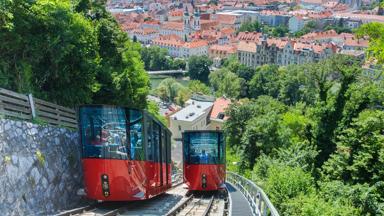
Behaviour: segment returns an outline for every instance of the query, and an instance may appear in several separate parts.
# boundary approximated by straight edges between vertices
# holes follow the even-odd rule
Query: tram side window
[[[226,149],[225,144],[225,138],[221,132],[219,135],[219,162],[219,163],[224,164],[225,164],[225,147]]]
[[[147,124],[147,160],[152,161],[154,160],[153,151],[153,132],[152,121],[148,120],[146,124]]]
[[[162,156],[161,158],[163,163],[166,163],[167,157],[166,159],[167,155],[167,138],[166,134],[167,134],[166,130],[162,128],[161,136],[162,140],[161,145],[161,152]]]
[[[170,164],[171,164],[171,134],[168,132],[166,132],[166,138],[167,142],[166,140],[167,146],[167,163]]]
[[[126,145],[127,141],[126,130],[126,121],[125,110],[121,108],[105,107],[82,107],[80,110],[80,115],[81,121],[80,123],[82,147],[83,151],[83,157],[88,158],[96,158],[119,159],[128,159]]]
[[[142,123],[143,117],[142,113],[138,110],[130,110],[129,113],[130,114],[129,118],[130,124],[129,123],[130,131],[130,154],[131,160],[145,160],[143,140]]]
[[[160,127],[157,123],[153,122],[153,138],[154,160],[156,162],[160,162],[160,152],[159,149],[161,136],[160,138]]]
[[[219,157],[218,146],[218,133],[206,132],[204,133],[188,133],[185,137],[186,145],[185,145],[189,153],[186,158],[190,164],[215,164],[220,163]]]

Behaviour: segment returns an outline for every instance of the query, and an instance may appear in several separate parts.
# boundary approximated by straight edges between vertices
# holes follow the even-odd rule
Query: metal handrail
[[[247,200],[251,208],[252,212],[254,216],[265,216],[269,215],[274,216],[279,216],[278,212],[267,196],[262,189],[253,182],[233,172],[227,171],[227,181],[233,184],[240,190]]]

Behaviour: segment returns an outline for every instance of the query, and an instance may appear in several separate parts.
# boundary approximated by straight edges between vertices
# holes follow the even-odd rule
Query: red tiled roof
[[[145,35],[158,33],[159,32],[155,29],[149,28],[146,28],[142,29],[135,29],[132,31],[134,34],[138,34]]]
[[[257,46],[256,42],[250,41],[239,41],[237,48],[239,51],[252,52],[256,52]]]
[[[196,40],[198,41],[186,42],[184,45],[185,48],[190,48],[188,49],[194,48],[206,46],[208,46],[208,42],[205,40]]]
[[[217,21],[222,24],[231,24],[231,25],[235,24],[236,20],[236,16],[228,14],[217,14]]]
[[[183,16],[183,10],[181,9],[176,9],[178,10],[173,10],[169,12],[169,16],[177,17],[182,16]]]
[[[369,42],[367,41],[369,40],[362,39],[350,38],[346,38],[346,40],[344,40],[344,45],[348,46],[359,47],[365,48],[368,47]]]
[[[165,29],[169,29],[174,30],[183,31],[183,28],[184,26],[182,22],[164,22],[161,27],[161,28]]]
[[[211,113],[210,118],[214,119],[218,119],[220,113],[224,114],[225,113],[225,109],[227,109],[231,103],[232,102],[228,99],[221,97],[222,98],[217,98],[213,105],[213,107]],[[229,116],[224,116],[223,120],[226,120],[228,117]]]
[[[148,20],[143,23],[145,24],[156,25],[160,25],[160,21],[156,20]]]
[[[307,39],[316,40],[324,38],[334,37],[338,36],[337,32],[336,31],[332,29],[332,30],[327,31],[323,32],[313,32],[306,34],[301,37],[303,39]]]
[[[240,41],[258,41],[258,40],[262,34],[258,32],[239,32],[238,37],[237,35],[237,40]]]
[[[283,49],[289,42],[290,44],[290,40],[289,40],[285,38],[267,38],[267,42],[268,46],[270,46],[274,45],[280,49]]]
[[[236,51],[236,47],[229,45],[222,45],[214,44],[216,45],[212,45],[209,49],[211,51],[222,51],[228,53],[235,53]]]

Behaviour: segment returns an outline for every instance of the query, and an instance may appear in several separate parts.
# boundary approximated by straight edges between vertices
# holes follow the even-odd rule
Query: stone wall
[[[76,193],[78,189],[82,187],[82,178],[80,158],[80,149],[78,143],[78,133],[69,129],[38,125],[28,122],[0,119],[0,209],[1,215],[48,215],[63,209],[69,209],[78,205],[81,199]]]

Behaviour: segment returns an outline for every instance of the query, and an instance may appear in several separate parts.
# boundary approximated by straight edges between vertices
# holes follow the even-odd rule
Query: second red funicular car
[[[184,162],[183,166],[184,176],[184,181],[190,190],[195,191],[210,191],[222,189],[224,188],[225,178],[225,147],[224,136],[221,131],[187,131],[183,133],[183,156]]]

